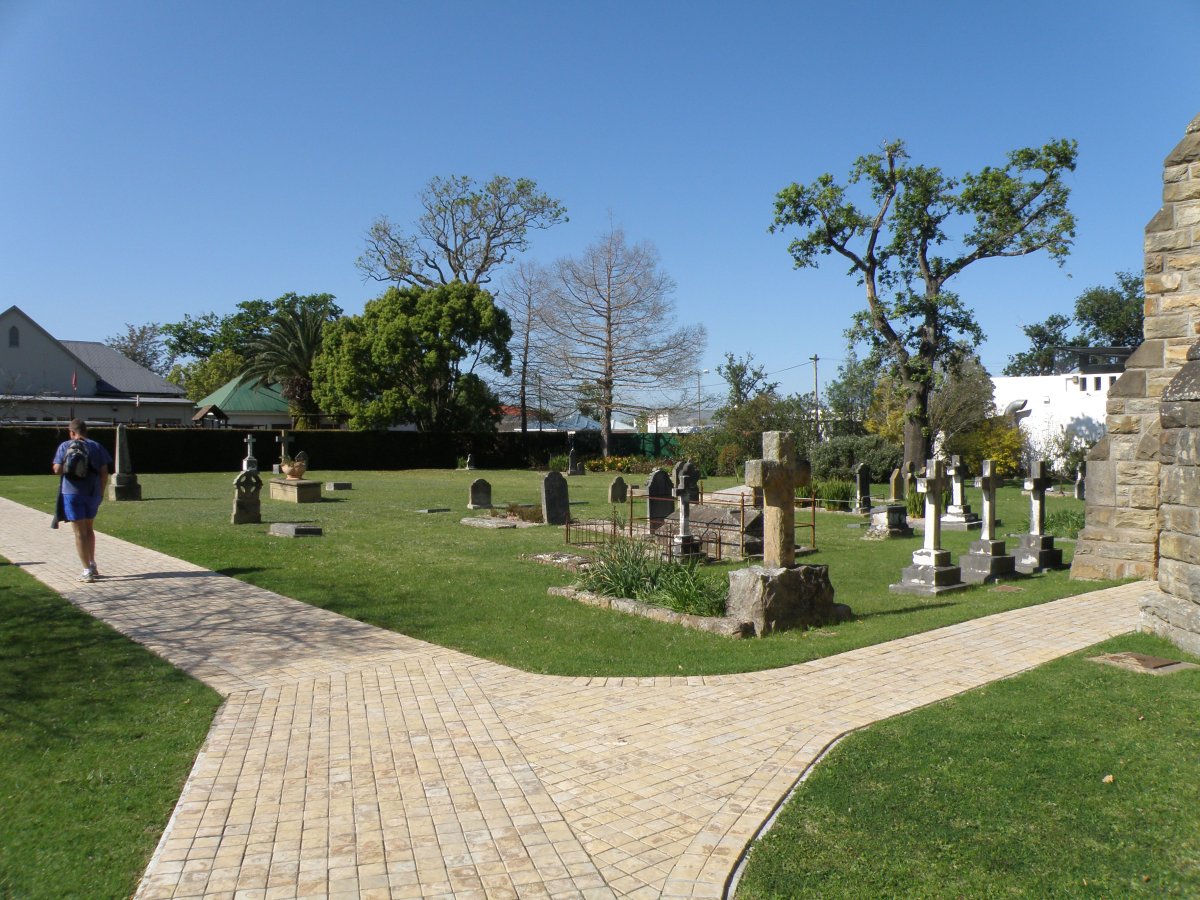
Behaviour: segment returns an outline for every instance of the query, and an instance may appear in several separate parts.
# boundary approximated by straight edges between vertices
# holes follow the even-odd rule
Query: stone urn
[[[280,471],[289,479],[297,480],[302,478],[306,471],[307,467],[306,461],[298,460],[292,460],[280,463]]]

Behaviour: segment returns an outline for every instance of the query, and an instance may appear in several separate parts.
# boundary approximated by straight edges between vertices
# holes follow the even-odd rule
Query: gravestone
[[[287,460],[291,459],[290,446],[293,439],[286,430],[282,430],[278,436],[276,436],[275,441],[280,447],[280,461],[272,466],[273,474],[281,474],[281,465]]]
[[[762,489],[764,508],[764,566],[768,568],[789,567],[795,563],[795,498],[796,464],[794,439],[791,432],[763,432],[763,459],[746,461],[746,485]]]
[[[243,470],[234,480],[235,493],[231,519],[231,524],[261,523],[261,503],[260,494],[262,486],[262,481],[257,469]]]
[[[720,541],[722,558],[734,558],[761,556],[763,549],[763,513],[746,504],[738,507],[723,504],[709,505],[711,495],[706,495],[704,504],[692,506],[689,513],[692,531],[703,540],[707,538],[709,542]]]
[[[692,534],[690,524],[690,510],[694,487],[692,475],[685,469],[678,472],[678,481],[675,488],[675,494],[678,501],[679,512],[678,529],[673,541],[673,551],[675,555],[684,558],[693,558],[701,554],[701,545],[699,540]]]
[[[1074,487],[1074,500],[1085,500],[1085,482],[1086,462],[1083,462],[1078,469]]]
[[[543,476],[541,487],[541,503],[544,522],[549,525],[565,525],[569,518],[569,496],[566,478],[560,472],[552,471]]]
[[[1062,551],[1054,547],[1054,536],[1045,534],[1045,491],[1052,483],[1044,462],[1039,460],[1032,463],[1030,474],[1023,487],[1030,492],[1031,509],[1030,516],[1030,532],[1022,536],[1016,555],[1016,570],[1024,574],[1033,574],[1049,568],[1060,568],[1062,564]]]
[[[951,457],[951,465],[946,469],[951,481],[951,501],[941,519],[941,528],[945,530],[968,531],[981,528],[982,524],[979,515],[974,513],[965,501],[965,478],[967,470],[960,457],[956,455]]]
[[[898,468],[893,470],[889,480],[889,495],[888,500],[889,504],[894,504],[903,502],[904,498],[904,489],[903,478],[900,469]]]
[[[352,482],[331,481],[329,482],[325,482],[324,486],[326,491],[345,491],[352,490]]]
[[[477,467],[472,454],[469,453],[466,459],[465,464],[465,470],[471,471],[476,470]]]
[[[700,484],[701,474],[699,468],[691,459],[677,462],[672,471],[672,477],[675,488],[675,495],[679,497],[678,490],[685,477],[687,479],[688,489],[687,497],[691,503],[698,503],[700,498]]]
[[[611,504],[623,504],[627,502],[628,494],[628,487],[622,476],[617,475],[610,484],[608,490],[608,502]]]
[[[970,543],[969,552],[958,558],[963,580],[973,584],[991,583],[1002,577],[1014,575],[1016,559],[1014,555],[1006,555],[1005,541],[996,539],[995,496],[1001,480],[994,472],[993,460],[986,459],[981,462],[981,475],[975,480],[982,493],[982,508],[981,531],[979,539]]]
[[[581,476],[587,474],[582,463],[578,458],[573,446],[569,449],[568,460],[568,470],[567,474],[570,476]]]
[[[853,512],[863,515],[870,515],[872,506],[871,495],[871,475],[869,467],[863,463],[859,463],[854,468],[856,491],[856,501]]]
[[[133,470],[127,431],[125,424],[118,424],[116,428],[116,437],[115,470],[107,485],[107,498],[116,501],[140,501],[142,497],[141,487]]]
[[[269,483],[269,499],[295,503],[305,503],[320,502],[322,498],[321,488],[323,483],[314,480],[286,478],[287,479],[272,479]]]
[[[917,480],[917,491],[925,494],[925,530],[923,547],[912,554],[913,564],[903,570],[901,581],[888,587],[893,592],[933,596],[966,588],[967,584],[961,580],[960,567],[951,565],[950,552],[941,548],[941,502],[946,480],[942,460],[930,459],[926,465],[926,476]]]
[[[468,509],[492,509],[492,489],[490,483],[486,480],[481,478],[473,481],[470,486],[469,491],[469,496]]]
[[[242,471],[258,470],[258,462],[254,455],[254,451],[253,446],[255,442],[255,435],[248,433],[244,439],[244,442],[247,446],[247,455],[242,462]]]
[[[647,516],[653,529],[672,515],[675,509],[675,503],[673,498],[674,488],[671,478],[664,470],[655,468],[652,472],[647,485]]]

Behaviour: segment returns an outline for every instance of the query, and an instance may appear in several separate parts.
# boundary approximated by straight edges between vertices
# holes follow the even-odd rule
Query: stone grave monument
[[[904,485],[901,470],[898,468],[893,470],[889,480],[889,491],[888,504],[902,503],[904,500]]]
[[[901,581],[888,587],[893,592],[933,596],[969,587],[962,579],[960,567],[951,565],[950,552],[941,548],[940,535],[942,493],[945,488],[945,474],[942,460],[931,459],[926,462],[926,476],[917,480],[917,491],[925,494],[925,526],[923,547],[913,553],[913,564],[903,570]]]
[[[911,537],[914,531],[907,521],[907,507],[901,496],[902,490],[902,477],[899,469],[894,469],[889,481],[889,497],[886,503],[870,510],[871,524],[863,540],[881,540]]]
[[[978,514],[974,513],[965,501],[965,477],[968,471],[957,454],[951,457],[951,463],[946,472],[950,476],[951,500],[941,519],[942,530],[966,531],[975,530],[983,526]]]
[[[856,493],[856,501],[852,511],[861,515],[870,515],[872,507],[871,492],[871,475],[869,467],[862,462],[854,466]]]
[[[996,539],[995,496],[1001,479],[994,474],[993,460],[986,459],[981,462],[981,474],[976,480],[976,486],[982,490],[982,508],[981,531],[979,539],[971,543],[967,554],[960,556],[959,563],[963,580],[972,584],[991,583],[1003,577],[1012,576],[1015,571],[1016,556],[1006,554],[1005,542]]]
[[[322,498],[322,482],[303,478],[308,466],[308,458],[306,453],[302,451],[293,458],[283,457],[277,467],[287,477],[271,479],[269,483],[269,499],[295,503],[307,503],[320,502]]]
[[[572,446],[569,451],[568,458],[568,476],[581,476],[586,474],[583,464],[578,458],[574,447]]]
[[[1062,550],[1054,548],[1054,537],[1045,533],[1045,492],[1052,482],[1046,471],[1045,463],[1039,460],[1032,463],[1030,475],[1023,485],[1030,494],[1031,509],[1030,516],[1030,533],[1022,535],[1016,555],[1016,570],[1024,574],[1033,574],[1049,568],[1060,568],[1062,564]]]
[[[540,491],[543,519],[547,525],[565,525],[569,519],[569,496],[566,478],[560,472],[550,471],[543,477]]]
[[[127,430],[125,424],[118,424],[116,428],[116,437],[115,470],[107,485],[107,499],[117,501],[140,501],[142,497],[141,487],[133,470]]]
[[[293,439],[287,431],[283,430],[274,440],[280,447],[280,462],[273,465],[272,470],[274,474],[282,474],[281,464],[291,459],[290,446]]]
[[[622,476],[618,475],[611,482],[608,489],[608,502],[611,504],[623,504],[627,501],[628,495],[628,488],[626,483]]]
[[[1074,499],[1081,500],[1085,500],[1085,495],[1086,491],[1085,487],[1086,477],[1086,462],[1083,462],[1078,469],[1074,487]]]
[[[674,556],[687,559],[701,555],[701,542],[691,533],[690,520],[690,508],[693,501],[693,493],[697,490],[693,481],[693,474],[687,469],[680,470],[677,468],[677,480],[675,488],[675,495],[678,501],[678,528],[672,543]]]
[[[664,470],[656,468],[652,472],[647,484],[647,515],[652,531],[675,512],[674,489],[671,478]]]
[[[247,446],[247,455],[242,462],[242,471],[258,471],[258,462],[254,454],[255,435],[248,433],[243,441]]]
[[[261,523],[261,503],[260,494],[262,486],[262,480],[256,468],[241,471],[234,481],[235,493],[231,519],[231,524]]]
[[[477,467],[472,454],[469,452],[466,458],[464,469],[469,471],[473,471],[477,469]]]
[[[812,627],[843,621],[852,614],[847,606],[834,603],[834,590],[829,580],[827,566],[795,566],[795,494],[798,478],[794,439],[790,432],[764,432],[763,437],[763,459],[746,461],[746,484],[762,488],[764,507],[763,564],[733,571],[729,574],[730,590],[726,605],[726,615],[745,625],[757,636],[798,627]]]
[[[492,509],[492,488],[490,484],[487,480],[480,478],[473,481],[470,486],[469,495],[468,509]]]

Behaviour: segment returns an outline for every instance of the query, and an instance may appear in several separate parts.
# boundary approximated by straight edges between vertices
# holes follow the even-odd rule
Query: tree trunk
[[[930,452],[930,442],[928,434],[928,385],[922,381],[905,381],[908,392],[905,405],[904,422],[904,463],[913,462],[914,470],[919,472],[929,458]]]

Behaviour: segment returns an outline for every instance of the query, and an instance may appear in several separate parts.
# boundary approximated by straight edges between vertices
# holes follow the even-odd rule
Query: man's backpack
[[[89,458],[89,453],[87,445],[83,440],[75,439],[69,443],[64,456],[63,464],[64,474],[69,478],[77,480],[87,477],[90,469]]]

